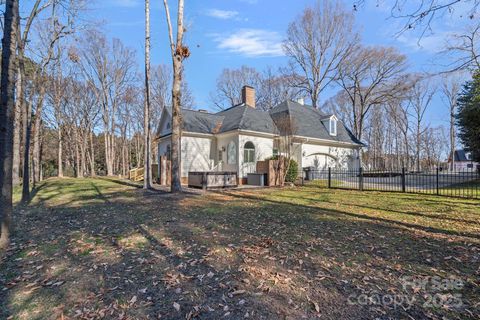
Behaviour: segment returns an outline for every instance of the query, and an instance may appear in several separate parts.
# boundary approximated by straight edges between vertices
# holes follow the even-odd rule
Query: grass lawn
[[[209,192],[205,195],[173,195],[144,191],[117,180],[97,179],[51,179],[42,183],[28,206],[17,206],[15,212],[16,231],[11,248],[0,264],[0,319],[330,319],[480,319],[480,201],[408,194],[329,190],[314,184],[302,187],[240,191]]]

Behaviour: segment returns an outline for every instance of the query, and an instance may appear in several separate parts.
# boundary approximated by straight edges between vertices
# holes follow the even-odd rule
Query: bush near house
[[[296,179],[298,175],[298,164],[295,160],[291,159],[290,160],[290,161],[287,173],[285,179],[286,182],[295,182]]]

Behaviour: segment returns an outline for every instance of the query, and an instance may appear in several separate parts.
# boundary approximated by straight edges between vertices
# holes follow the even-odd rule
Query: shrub
[[[297,178],[298,174],[298,165],[296,161],[292,159],[290,159],[289,167],[286,175],[285,180],[286,182],[290,182],[294,183]]]

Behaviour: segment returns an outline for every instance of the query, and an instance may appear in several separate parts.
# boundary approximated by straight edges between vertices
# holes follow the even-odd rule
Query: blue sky
[[[223,68],[236,68],[242,65],[247,65],[262,70],[266,65],[277,66],[283,65],[288,61],[281,51],[281,42],[290,21],[300,14],[305,7],[315,2],[311,0],[292,0],[288,1],[262,0],[214,0],[208,1],[186,0],[185,13],[187,25],[186,42],[191,50],[191,55],[185,66],[186,78],[193,92],[197,107],[211,109],[212,105],[209,98],[210,93],[215,87],[215,81]],[[427,33],[419,43],[419,30],[406,32],[398,36],[397,33],[403,25],[403,20],[391,18],[389,8],[390,1],[367,0],[365,5],[355,13],[356,23],[364,44],[394,46],[407,55],[411,71],[434,71],[437,67],[433,64],[445,62],[445,58],[438,55],[447,35],[460,30],[468,19],[459,17],[464,13],[458,7],[456,12],[437,18],[433,24],[433,33]],[[91,9],[90,13],[94,19],[103,20],[103,28],[109,36],[121,39],[125,44],[136,49],[139,66],[143,62],[144,30],[144,2],[140,0],[99,0]],[[162,0],[151,0],[152,38],[152,64],[169,64],[167,30]],[[446,124],[447,116],[446,110],[438,97],[428,112],[428,119],[435,125]],[[338,89],[330,88],[326,94],[333,94]],[[353,5],[345,0],[345,7],[350,9]],[[175,1],[170,0],[173,14]]]

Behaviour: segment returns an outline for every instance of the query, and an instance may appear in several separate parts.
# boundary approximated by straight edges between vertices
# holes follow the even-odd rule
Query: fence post
[[[208,182],[207,172],[203,172],[202,175],[202,187],[203,191],[206,191],[207,187],[207,180]]]
[[[437,166],[436,171],[436,194],[439,195],[439,169]]]
[[[363,169],[361,166],[359,169],[359,190],[362,191],[363,191]]]
[[[328,188],[331,188],[331,167],[328,167]]]
[[[401,183],[402,185],[402,192],[406,192],[406,180],[405,167],[402,167]]]

